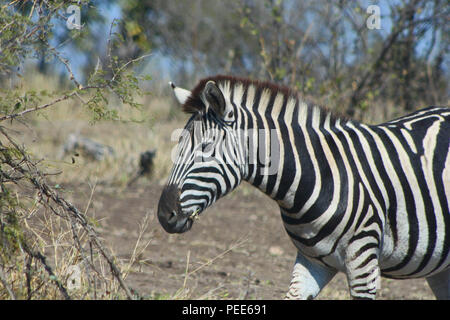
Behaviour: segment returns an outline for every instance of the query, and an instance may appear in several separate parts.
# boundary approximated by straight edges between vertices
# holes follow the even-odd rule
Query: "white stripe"
[[[384,216],[382,208],[376,197],[368,180],[364,172],[365,172],[360,162],[355,148],[353,142],[349,136],[348,132],[346,130],[342,130],[343,133],[349,145],[349,148],[357,168],[360,177],[365,187],[369,194],[370,199],[371,199],[374,206],[377,214],[380,218],[382,222],[382,227],[384,224]],[[359,131],[357,130],[352,122],[348,122],[348,128],[351,128],[355,132]]]
[[[417,150],[414,141],[411,136],[408,130],[407,130],[403,128],[400,130],[406,141],[411,149],[412,152],[417,154]]]
[[[416,118],[407,122],[404,123],[404,125],[407,129],[412,130],[412,125],[417,122],[422,121],[426,119],[437,118],[437,119],[441,119],[443,118],[439,115],[434,114],[426,117]]]
[[[316,160],[316,156],[315,151],[308,133],[307,130],[303,130],[307,152],[310,158],[313,165],[314,170],[315,182],[313,189],[313,191],[308,199],[305,203],[302,209],[299,214],[303,214],[307,210],[315,203],[319,195],[321,188],[321,175],[318,162]],[[307,112],[307,105],[303,102],[299,101],[299,105],[298,120],[301,128],[306,128]]]
[[[279,155],[272,155],[272,160],[274,160],[274,156],[278,157],[278,161],[277,176],[275,184],[270,197],[274,198],[278,190],[282,175],[283,171],[285,154],[283,139],[279,125],[279,120],[278,118],[281,112],[281,109],[283,105],[283,100],[284,94],[278,93],[274,101],[272,110],[271,117],[274,123],[275,128],[278,140],[279,150]]]
[[[299,155],[300,151],[296,149],[295,138],[293,132],[293,122],[292,124],[294,110],[296,101],[292,98],[289,98],[286,105],[286,110],[284,118],[285,123],[288,131],[289,143],[293,149],[291,151],[294,157],[295,163],[295,175],[292,183],[284,198],[278,202],[283,208],[294,202],[296,192],[298,191],[298,185],[301,177],[302,169],[300,164]]]
[[[257,145],[258,139],[257,120],[252,107],[254,102],[255,96],[256,91],[254,85],[250,85],[248,89],[247,96],[247,101],[246,105],[247,109],[251,116],[253,123],[253,128],[250,133],[253,134],[253,138],[249,136],[249,162],[254,166],[253,171],[248,179],[249,183],[253,183],[256,175],[257,169]]]
[[[320,109],[317,107],[313,107],[312,112],[312,128],[315,132],[319,138],[320,145],[330,168],[332,174],[333,186],[333,194],[332,199],[327,209],[318,220],[317,224],[324,219],[328,220],[333,213],[335,212],[339,201],[339,197],[341,185],[340,177],[338,168],[336,162],[332,153],[324,136],[319,127],[320,121]],[[300,215],[306,213],[315,202],[310,201],[312,196],[310,198],[300,211]],[[314,157],[313,162],[318,162]],[[316,224],[316,221],[311,223]]]
[[[336,212],[339,201],[341,186],[339,171],[334,157],[329,148],[324,136],[319,127],[320,115],[320,110],[316,106],[312,111],[312,129],[315,131],[319,138],[320,144],[330,167],[332,175],[333,191],[332,199],[327,209],[316,219],[310,223],[307,224],[297,225],[293,228],[296,234],[300,235],[304,238],[312,238],[317,235],[321,228],[333,215]],[[299,214],[300,216],[306,213],[315,202],[311,201],[312,197],[311,196],[301,210]],[[318,161],[315,159],[310,159],[314,162]]]
[[[401,117],[401,118],[396,119],[386,122],[386,124],[391,124],[407,120],[408,119],[422,118],[422,119],[427,117],[430,116],[426,114],[430,113],[434,113],[433,112],[441,110],[443,108],[438,107],[431,109],[427,110],[423,110],[419,112]]]
[[[418,220],[418,230],[419,230],[417,246],[413,256],[405,266],[398,271],[404,274],[412,272],[417,269],[422,260],[423,256],[426,252],[426,247],[428,243],[428,230],[427,221],[426,221],[424,204],[421,192],[409,158],[403,147],[397,138],[389,129],[380,126],[380,129],[384,130],[396,149],[399,156],[400,163],[404,172],[409,185],[413,193],[416,211],[416,215]],[[402,225],[398,226],[402,228]]]
[[[264,156],[264,159],[260,159],[264,164],[263,172],[260,172],[263,176],[261,183],[258,188],[265,193],[267,185],[268,175],[267,173],[269,169],[268,169],[270,153],[270,131],[267,122],[265,114],[265,109],[266,111],[271,95],[271,91],[268,89],[264,89],[261,95],[260,102],[258,106],[258,113],[260,116],[263,124],[263,128],[258,128],[259,134],[263,131],[260,130],[264,129],[263,133],[265,137],[264,141],[265,145],[265,154],[261,156],[258,152],[258,157]],[[258,145],[259,143],[262,141],[258,141]]]
[[[353,173],[343,146],[341,142],[330,126],[331,113],[328,113],[324,124],[324,129],[327,130],[334,141],[335,142],[341,156],[344,164],[348,182],[348,193],[346,196],[346,208],[343,214],[343,218],[328,237],[324,238],[321,242],[326,249],[328,254],[331,253],[332,248],[336,240],[342,233],[346,227],[349,219],[353,210],[354,186],[354,178]],[[334,215],[339,215],[343,213],[335,211],[331,212],[333,216]],[[328,221],[328,220],[323,222],[323,226]],[[340,240],[345,242],[345,237]],[[320,223],[318,218],[318,223]]]
[[[436,121],[433,125],[429,127],[423,141],[424,154],[420,158],[426,182],[428,187],[434,210],[434,217],[436,220],[436,245],[433,252],[432,259],[419,275],[422,274],[426,274],[436,267],[443,249],[444,241],[445,223],[443,216],[442,207],[439,200],[433,173],[433,160],[437,139],[437,135],[439,132],[441,121]],[[449,194],[447,194],[447,199],[449,198]]]
[[[409,227],[408,215],[406,209],[405,197],[404,196],[402,186],[396,172],[390,159],[390,157],[383,143],[379,137],[369,126],[361,124],[361,127],[365,129],[372,137],[381,156],[382,162],[374,166],[375,167],[383,165],[387,175],[390,179],[395,193],[397,207],[396,210],[397,234],[398,240],[397,246],[392,249],[392,245],[385,246],[383,245],[380,262],[380,268],[383,269],[391,267],[398,264],[402,259],[408,249]],[[400,271],[398,274],[402,274]]]
[[[246,140],[244,140],[243,134],[242,130],[238,127],[236,127],[237,133],[237,141],[233,142],[236,144],[238,150],[237,161],[239,164],[242,171],[245,162],[244,149],[244,144]],[[244,94],[244,90],[243,85],[239,83],[239,84],[235,86],[234,91],[233,103],[236,105],[237,109],[234,116],[234,119],[238,120],[240,116],[239,110],[241,109],[241,102]],[[247,120],[245,119],[239,119],[242,121]]]

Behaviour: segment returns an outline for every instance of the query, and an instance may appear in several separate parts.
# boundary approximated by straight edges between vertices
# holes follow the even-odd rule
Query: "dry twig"
[[[42,195],[39,201],[51,209],[53,213],[63,218],[71,221],[73,229],[75,229],[75,224],[82,227],[88,235],[90,242],[101,254],[108,264],[114,277],[115,277],[124,291],[128,299],[133,299],[134,297],[129,288],[125,283],[119,269],[114,262],[113,258],[105,248],[95,230],[88,221],[84,213],[80,212],[75,206],[62,197],[46,183],[44,176],[25,152],[6,132],[0,125],[0,131],[21,155],[22,159],[18,162],[12,159],[8,153],[4,153],[4,162],[12,168],[17,173],[21,174],[23,178],[29,180],[40,193]],[[30,250],[25,243],[24,249],[29,255],[39,260],[44,266],[51,279],[56,279],[52,270],[46,263],[44,255],[39,252]],[[65,299],[71,299],[65,288],[58,280],[54,280]],[[50,203],[50,199],[58,207],[60,207],[68,216],[62,216]],[[78,240],[74,231],[74,241],[80,251],[82,251],[81,245]],[[7,149],[0,141],[0,148],[7,151]]]

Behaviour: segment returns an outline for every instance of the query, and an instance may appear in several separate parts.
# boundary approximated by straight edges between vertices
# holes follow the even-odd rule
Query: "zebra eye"
[[[206,142],[203,142],[202,145],[202,149],[205,149],[212,146],[212,142],[210,141]]]
[[[233,111],[230,111],[228,114],[229,119],[230,118],[233,117],[234,114]]]

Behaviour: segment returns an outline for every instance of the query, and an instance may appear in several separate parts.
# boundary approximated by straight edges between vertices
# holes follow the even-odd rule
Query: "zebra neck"
[[[299,212],[303,207],[315,204],[308,202],[314,201],[317,191],[318,179],[321,179],[321,184],[327,183],[323,176],[317,174],[330,169],[326,154],[329,153],[326,142],[332,134],[338,134],[342,129],[343,120],[336,118],[321,108],[309,105],[299,100],[289,99],[282,104],[283,108],[279,108],[274,105],[271,110],[270,118],[265,114],[261,121],[257,121],[260,134],[256,144],[249,151],[248,175],[244,179],[278,202],[280,206],[288,212]]]

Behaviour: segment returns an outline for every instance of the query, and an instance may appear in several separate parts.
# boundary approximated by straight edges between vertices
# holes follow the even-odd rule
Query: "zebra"
[[[349,291],[352,299],[375,299],[381,276],[394,279],[425,278],[437,299],[450,299],[450,151],[450,107],[429,107],[378,125],[369,125],[339,116],[303,99],[294,90],[268,82],[221,75],[201,79],[192,91],[171,85],[183,111],[191,115],[180,137],[174,157],[174,165],[159,200],[157,214],[160,224],[168,233],[182,233],[189,230],[200,213],[234,189],[244,180],[255,186],[278,203],[286,232],[298,250],[286,299],[314,299],[338,271],[346,274]],[[270,172],[269,167],[277,168]]]

